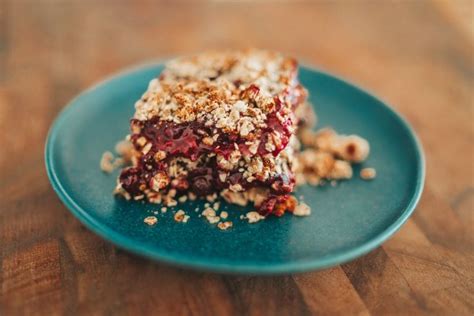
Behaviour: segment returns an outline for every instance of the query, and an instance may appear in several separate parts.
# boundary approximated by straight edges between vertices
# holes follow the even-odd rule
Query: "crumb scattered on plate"
[[[185,223],[189,220],[190,216],[186,214],[183,210],[178,210],[175,214],[174,216],[174,220],[177,222],[181,222]]]
[[[227,230],[229,228],[233,226],[233,223],[229,221],[225,221],[227,222],[221,222],[217,224],[219,225],[217,225],[219,229],[223,230]]]
[[[156,224],[158,220],[156,216],[149,216],[144,219],[144,223],[149,224],[147,225],[152,226]]]
[[[365,168],[360,171],[360,177],[365,180],[371,180],[375,178],[376,176],[376,170],[373,168]]]
[[[309,216],[311,213],[311,209],[306,203],[302,202],[303,203],[300,203],[296,206],[294,211],[293,212],[294,215],[297,216]]]
[[[254,211],[250,211],[252,212],[248,212],[245,216],[248,220],[249,223],[255,223],[261,220],[265,219],[266,218],[258,213],[259,212]]]

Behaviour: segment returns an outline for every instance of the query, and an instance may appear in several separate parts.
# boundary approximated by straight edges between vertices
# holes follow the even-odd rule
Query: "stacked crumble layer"
[[[131,123],[130,140],[134,148],[131,159],[132,165],[124,169],[119,178],[117,191],[125,196],[159,202],[162,196],[190,191],[198,195],[206,195],[220,192],[225,195],[230,193],[243,194],[259,188],[266,196],[258,203],[262,214],[285,212],[285,208],[291,208],[288,193],[292,192],[295,182],[293,171],[295,167],[294,151],[298,149],[298,142],[294,134],[299,120],[295,113],[305,113],[299,110],[304,104],[306,92],[297,81],[297,61],[272,52],[251,50],[231,53],[209,53],[170,61],[160,76],[151,81],[147,90],[136,104],[136,111]]]

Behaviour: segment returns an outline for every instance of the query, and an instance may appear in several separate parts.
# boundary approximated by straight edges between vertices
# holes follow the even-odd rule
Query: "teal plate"
[[[263,274],[292,273],[324,268],[346,262],[364,254],[378,246],[398,230],[413,211],[420,197],[424,182],[424,160],[421,147],[409,125],[387,105],[362,89],[324,72],[301,67],[300,80],[307,87],[319,118],[318,127],[331,126],[341,133],[358,134],[369,140],[371,147],[370,158],[361,166],[355,166],[355,177],[336,186],[311,187],[306,185],[298,189],[296,196],[302,196],[312,209],[312,215],[304,218],[287,215],[281,218],[272,217],[252,225],[239,219],[240,215],[252,209],[223,204],[222,209],[228,210],[234,226],[225,232],[208,223],[193,210],[197,207],[203,208],[203,201],[190,201],[178,206],[192,216],[186,224],[173,222],[173,210],[157,215],[158,223],[153,226],[144,225],[143,219],[161,208],[156,205],[137,202],[127,202],[112,196],[118,170],[111,174],[105,174],[98,168],[102,152],[109,150],[128,133],[129,120],[135,111],[133,105],[146,88],[149,81],[163,69],[163,65],[155,64],[133,69],[119,74],[89,89],[77,97],[62,111],[50,130],[45,151],[46,168],[53,187],[62,201],[77,218],[93,231],[118,246],[138,254],[170,264],[219,272]],[[377,169],[377,179],[363,182],[358,176],[359,169],[365,166]]]

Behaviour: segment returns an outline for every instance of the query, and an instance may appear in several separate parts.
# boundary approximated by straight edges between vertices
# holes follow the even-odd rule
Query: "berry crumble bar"
[[[281,217],[286,211],[308,213],[307,209],[297,208],[297,200],[291,195],[297,183],[307,182],[316,184],[321,178],[334,179],[349,178],[353,175],[350,163],[363,161],[368,155],[368,142],[357,136],[342,136],[329,129],[317,134],[309,130],[312,120],[311,107],[306,103],[307,92],[298,80],[298,66],[295,60],[273,52],[257,50],[232,52],[212,52],[194,56],[179,58],[169,62],[161,74],[150,82],[147,90],[135,104],[135,113],[130,122],[131,134],[126,137],[131,146],[122,155],[129,165],[122,170],[117,182],[116,193],[128,199],[141,200],[173,206],[185,195],[190,197],[202,196],[213,202],[218,194],[231,203],[245,205],[249,202],[254,203],[259,216],[276,215]],[[301,152],[297,134],[305,146],[313,148]]]

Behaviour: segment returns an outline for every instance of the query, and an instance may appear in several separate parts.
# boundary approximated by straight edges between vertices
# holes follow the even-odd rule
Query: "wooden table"
[[[473,168],[473,2],[386,1],[274,3],[233,2],[161,4],[150,1],[136,2],[62,1],[0,0],[0,314],[151,314],[255,315],[356,314],[441,314],[466,315],[474,313]],[[70,214],[55,195],[46,177],[43,159],[45,137],[51,122],[68,100],[89,85],[122,68],[145,60],[217,48],[237,48],[255,46],[278,50],[341,75],[370,89],[396,107],[412,124],[422,140],[427,158],[427,179],[424,193],[416,212],[397,234],[381,247],[355,261],[323,271],[289,276],[267,277],[226,276],[183,270],[151,262],[118,249],[89,231]]]

